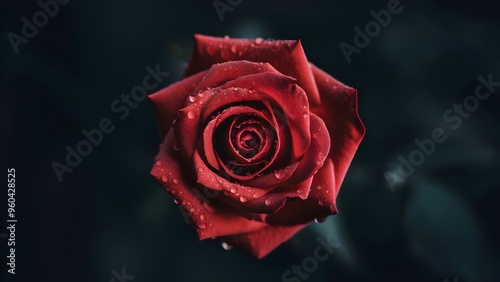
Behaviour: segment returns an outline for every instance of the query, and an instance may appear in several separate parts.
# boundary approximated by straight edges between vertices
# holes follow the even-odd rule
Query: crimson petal
[[[184,79],[148,96],[148,98],[152,101],[161,136],[163,139],[169,130],[174,120],[177,116],[177,110],[183,107],[189,94],[193,92],[196,86],[203,76],[205,72],[203,72]]]
[[[331,147],[329,156],[334,163],[336,187],[340,187],[350,164],[359,145],[365,133],[365,128],[358,114],[357,97],[357,91],[354,89],[345,85],[315,66],[311,64],[311,67],[322,98],[322,104],[310,110],[317,114],[325,123],[332,137]]]
[[[223,241],[230,245],[247,252],[255,256],[260,259],[268,254],[282,243],[306,226],[307,225],[297,225],[295,226],[267,226],[267,227],[257,231],[242,234],[220,237]]]
[[[310,192],[306,200],[300,200],[292,202],[288,202],[284,207],[274,214],[266,215],[265,222],[270,224],[285,225],[291,225],[302,224],[310,222],[316,218],[323,218],[329,215],[333,215],[337,213],[336,202],[336,198],[339,191],[335,183],[334,165],[331,159],[327,159],[324,164],[319,170],[312,181]]]
[[[300,86],[305,90],[312,105],[320,105],[321,99],[317,87],[300,40],[278,40],[242,39],[213,37],[199,34],[195,34],[195,46],[186,70],[185,72],[186,76],[208,69],[215,64],[229,61],[246,60],[256,62],[267,62],[284,74],[296,78]]]

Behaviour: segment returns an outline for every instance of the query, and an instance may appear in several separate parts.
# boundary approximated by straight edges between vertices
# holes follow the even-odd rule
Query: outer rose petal
[[[307,93],[310,103],[314,105],[320,104],[320,97],[304,51],[301,44],[300,40],[281,40],[271,41],[263,40],[235,39],[214,37],[196,34],[195,39],[196,43],[185,73],[188,76],[210,68],[213,64],[230,61],[241,60],[247,60],[255,62],[268,62],[279,71],[298,80],[298,85],[302,87]]]
[[[188,97],[194,90],[199,81],[203,78],[204,72],[202,72],[184,79],[169,86],[155,93],[147,96],[152,100],[160,132],[163,139],[170,128],[172,123],[177,116],[177,111],[184,106],[185,102]]]
[[[287,240],[308,224],[300,224],[302,225],[290,226],[269,226],[258,231],[251,232],[237,235],[221,237],[221,239],[230,245],[243,250],[255,256],[260,259],[264,257],[282,243]]]
[[[157,156],[155,164],[151,171],[151,173],[162,187],[175,198],[189,216],[192,225],[196,230],[201,241],[202,240],[208,238],[254,231],[259,230],[267,226],[267,224],[255,221],[252,221],[240,216],[232,211],[226,211],[222,209],[214,209],[215,200],[210,199],[198,190],[193,190],[193,187],[200,187],[193,181],[193,177],[186,172],[185,168],[180,165],[178,160],[180,159],[178,152],[173,149],[174,137],[172,130],[170,130],[165,139]]]
[[[323,119],[331,135],[331,147],[329,156],[334,163],[336,187],[340,187],[349,166],[360,143],[365,133],[365,128],[359,116],[357,106],[357,91],[354,89],[343,84],[312,64],[311,66],[321,97],[322,104],[310,110]]]

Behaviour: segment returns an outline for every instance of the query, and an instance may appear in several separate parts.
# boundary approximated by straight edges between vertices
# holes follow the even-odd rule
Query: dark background
[[[16,168],[16,276],[6,273],[6,240],[1,238],[0,281],[114,281],[113,270],[135,276],[134,281],[281,281],[282,273],[311,255],[318,244],[315,238],[332,236],[341,246],[328,260],[322,262],[306,281],[500,281],[499,236],[499,122],[500,87],[454,131],[442,118],[444,112],[474,92],[479,74],[500,82],[500,5],[483,2],[461,2],[401,1],[403,12],[393,16],[390,23],[348,64],[338,45],[343,41],[352,45],[355,25],[362,28],[373,19],[369,11],[384,9],[389,1],[288,1],[260,2],[245,0],[220,20],[211,1],[73,1],[60,6],[60,11],[15,53],[7,37],[8,32],[21,33],[23,15],[32,21],[33,14],[41,9],[36,2],[2,1],[0,53],[1,77],[1,137],[2,181],[6,181],[8,167]],[[122,121],[109,108],[112,101],[141,83],[148,65],[170,73],[159,89],[179,80],[193,44],[193,33],[221,36],[301,39],[309,60],[343,82],[359,89],[359,111],[368,131],[354,159],[337,200],[340,213],[321,224],[312,224],[261,261],[234,250],[225,251],[217,241],[198,242],[194,231],[188,226],[170,196],[157,185],[149,174],[160,140],[150,102],[145,100]],[[448,137],[405,182],[391,189],[383,175],[394,167],[400,154],[406,158],[416,147],[412,140],[430,138],[433,128],[443,128]],[[73,147],[84,138],[81,131],[98,127],[99,120],[108,117],[116,127],[72,173],[64,174],[61,184],[50,166],[53,161],[64,163],[67,145]],[[1,189],[1,233],[5,233],[7,187]]]

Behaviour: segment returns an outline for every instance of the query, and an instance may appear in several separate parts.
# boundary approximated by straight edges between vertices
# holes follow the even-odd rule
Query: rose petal
[[[194,91],[197,92],[205,90],[208,88],[214,88],[219,86],[231,80],[233,80],[241,76],[266,72],[281,73],[268,63],[256,62],[252,62],[244,60],[240,60],[238,61],[232,61],[215,64],[210,67],[205,73],[205,74],[197,86]]]
[[[241,234],[221,237],[220,239],[232,246],[236,248],[247,252],[255,256],[260,259],[268,254],[282,243],[306,226],[307,225],[298,225],[294,226],[267,226],[267,227],[257,231]]]
[[[265,222],[270,224],[283,225],[292,225],[301,224],[313,221],[316,218],[323,218],[329,215],[333,215],[337,213],[336,203],[336,199],[339,189],[336,188],[335,180],[334,167],[332,160],[328,158],[313,179],[311,186],[310,192],[307,199],[289,202],[275,214],[270,214],[265,217]]]
[[[205,72],[202,72],[191,76],[162,89],[159,91],[148,96],[148,98],[152,101],[162,140],[170,128],[174,120],[177,116],[177,110],[183,107],[190,93],[192,93],[198,83],[202,78]]]
[[[311,144],[301,160],[299,165],[293,175],[285,184],[294,184],[302,181],[310,177],[322,166],[330,151],[330,134],[324,122],[316,114],[311,114],[310,120]]]
[[[205,70],[209,69],[212,65],[223,62],[239,60],[246,60],[256,62],[268,62],[275,68],[284,74],[293,77],[297,79],[299,85],[305,90],[312,105],[319,105],[321,101],[316,85],[300,40],[278,40],[274,41],[250,39],[221,38],[197,34],[195,36],[195,46],[186,70],[186,76]]]
[[[151,173],[165,190],[173,196],[189,217],[191,224],[196,230],[201,241],[202,240],[208,238],[254,231],[259,230],[267,226],[263,223],[249,220],[240,216],[234,210],[214,209],[216,202],[213,197],[212,190],[210,193],[200,192],[199,185],[192,181],[193,176],[186,172],[179,162],[179,153],[173,149],[174,137],[171,129],[165,138],[157,157],[155,164],[151,171]]]
[[[333,160],[336,179],[336,187],[340,187],[349,166],[360,143],[365,133],[365,128],[358,114],[357,101],[357,91],[354,89],[343,84],[315,66],[311,64],[311,68],[315,77],[321,96],[322,104],[310,110],[317,114],[325,123],[332,137],[331,146],[329,157]]]

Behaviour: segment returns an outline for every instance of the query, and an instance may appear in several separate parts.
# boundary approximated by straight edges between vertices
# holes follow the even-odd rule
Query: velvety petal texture
[[[203,35],[195,35],[195,47],[185,72],[185,78],[149,96],[152,101],[163,141],[151,173],[164,189],[173,196],[175,202],[187,216],[200,239],[218,238],[227,244],[262,258],[313,220],[321,222],[328,216],[337,213],[336,198],[348,168],[365,132],[357,110],[357,91],[343,84],[315,66],[309,63],[299,40],[278,40],[217,38]]]

